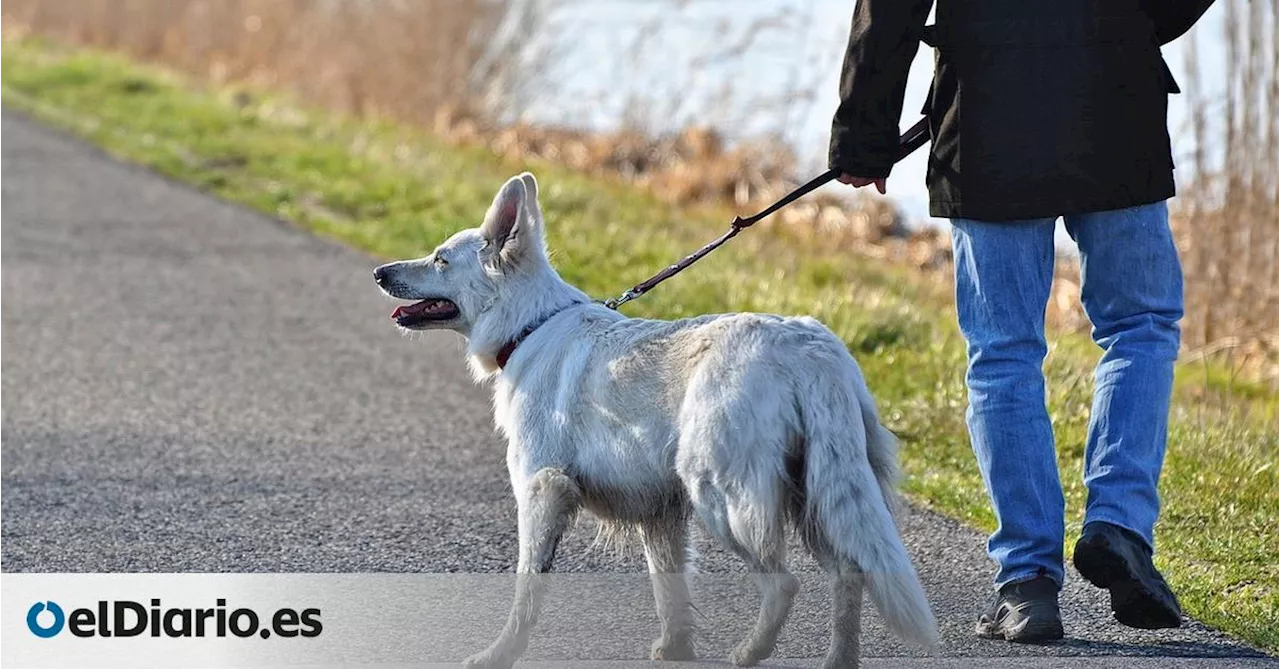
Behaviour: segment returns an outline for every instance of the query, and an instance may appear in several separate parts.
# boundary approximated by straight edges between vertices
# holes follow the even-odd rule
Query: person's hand
[[[886,193],[886,178],[873,179],[853,176],[846,174],[842,174],[836,178],[841,183],[850,185],[856,188],[860,188],[871,184],[875,184],[877,191],[882,195]]]

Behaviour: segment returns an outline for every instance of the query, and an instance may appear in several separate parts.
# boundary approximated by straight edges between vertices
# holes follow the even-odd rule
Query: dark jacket
[[[895,155],[908,69],[922,39],[936,48],[935,73],[924,111],[930,119],[931,144],[927,178],[932,216],[1003,221],[1117,209],[1167,199],[1174,194],[1173,168],[1167,124],[1167,94],[1179,91],[1158,47],[1187,31],[1213,0],[938,0],[935,25],[924,26],[932,0],[858,0],[840,85],[841,100],[833,125],[829,166],[856,177],[887,177]]]

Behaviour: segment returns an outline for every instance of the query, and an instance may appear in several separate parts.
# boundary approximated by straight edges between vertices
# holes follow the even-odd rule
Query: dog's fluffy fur
[[[486,650],[466,661],[470,667],[509,667],[525,649],[544,586],[538,576],[548,571],[558,542],[577,511],[586,510],[605,522],[639,530],[650,569],[663,630],[651,653],[655,659],[693,659],[691,606],[685,581],[688,519],[695,515],[710,534],[746,562],[758,581],[763,605],[755,628],[731,655],[737,665],[752,665],[771,654],[799,583],[786,569],[786,529],[793,527],[834,580],[834,635],[824,667],[856,667],[863,585],[889,628],[905,639],[932,648],[937,642],[936,623],[893,520],[896,441],[881,423],[860,369],[839,338],[813,319],[754,314],[713,315],[672,322],[628,318],[595,302],[560,278],[548,261],[535,179],[528,173],[510,179],[497,195],[481,227],[457,233],[425,258],[388,264],[377,271],[378,282],[390,296],[432,304],[430,316],[400,321],[411,329],[449,328],[467,337],[469,362],[478,379],[494,379],[496,424],[509,441],[507,463],[518,508],[520,581],[510,618],[500,637]],[[497,354],[535,325],[501,370]]]

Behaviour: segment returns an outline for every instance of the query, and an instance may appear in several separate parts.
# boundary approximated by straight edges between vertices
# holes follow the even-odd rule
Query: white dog
[[[934,618],[892,518],[897,442],[881,424],[860,369],[841,340],[814,319],[752,314],[713,315],[672,322],[628,318],[595,302],[560,278],[548,261],[535,179],[527,172],[505,183],[479,227],[455,234],[427,257],[379,266],[374,277],[388,295],[416,303],[397,308],[392,317],[406,330],[451,329],[467,337],[470,365],[477,379],[495,378],[495,421],[508,440],[507,463],[518,508],[519,552],[516,599],[504,630],[489,648],[466,661],[470,667],[510,667],[525,650],[537,611],[557,544],[579,510],[585,509],[610,526],[637,530],[643,541],[662,629],[652,649],[653,659],[693,659],[691,605],[685,579],[689,515],[696,514],[708,532],[749,565],[762,595],[761,613],[754,629],[732,653],[732,662],[746,667],[770,656],[800,584],[786,569],[786,536],[790,524],[834,580],[834,631],[824,668],[856,667],[863,584],[887,625],[903,638],[930,648],[938,643]]]

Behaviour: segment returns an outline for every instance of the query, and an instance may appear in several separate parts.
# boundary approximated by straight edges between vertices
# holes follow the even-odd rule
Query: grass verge
[[[719,233],[730,217],[728,211],[677,209],[623,183],[578,175],[547,164],[507,164],[483,150],[453,147],[415,129],[309,111],[272,95],[246,89],[197,87],[170,73],[105,54],[68,48],[34,38],[6,39],[0,63],[4,103],[97,143],[114,154],[387,258],[418,256],[454,231],[477,224],[503,178],[526,167],[539,173],[554,262],[565,278],[597,297],[611,296]],[[852,257],[810,232],[763,226],[742,237],[626,310],[636,316],[674,318],[718,311],[747,310],[814,315],[840,335],[859,358],[890,427],[903,438],[904,487],[914,501],[988,531],[994,523],[965,432],[964,347],[956,329],[945,286],[922,280],[902,268]],[[1273,653],[1277,642],[1277,404],[1275,388],[1244,382],[1209,364],[1180,366],[1162,489],[1164,504],[1157,559],[1191,615]],[[1068,547],[1078,533],[1085,494],[1080,480],[1096,350],[1085,337],[1054,334],[1046,367],[1050,388],[1049,402],[1068,507]]]

